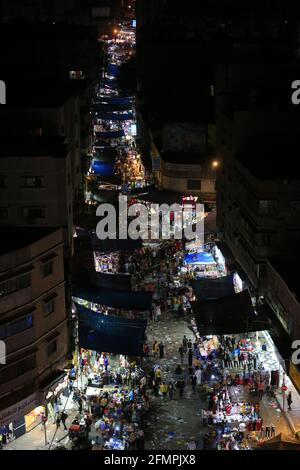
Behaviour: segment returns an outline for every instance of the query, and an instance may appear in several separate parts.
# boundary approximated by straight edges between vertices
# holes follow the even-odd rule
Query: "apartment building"
[[[7,363],[0,365],[0,425],[9,425],[17,436],[29,430],[39,418],[50,388],[64,378],[63,368],[66,366],[68,349],[67,316],[65,300],[64,251],[64,238],[62,229],[40,228],[29,228],[1,227],[2,239],[0,253],[0,339],[5,345]]]

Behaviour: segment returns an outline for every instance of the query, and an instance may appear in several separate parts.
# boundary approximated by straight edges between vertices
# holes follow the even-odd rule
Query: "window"
[[[215,95],[215,88],[213,84],[211,85],[210,86],[210,95],[213,96]]]
[[[1,297],[5,296],[22,289],[29,287],[31,284],[31,278],[30,274],[27,273],[17,277],[9,279],[3,282],[0,282],[0,297]]]
[[[265,247],[270,246],[271,242],[271,234],[269,233],[260,233],[258,237],[258,246],[260,246]]]
[[[2,340],[8,338],[17,334],[33,327],[33,315],[31,314],[12,322],[8,323],[4,325],[0,326],[0,340]]]
[[[55,341],[57,340],[53,341],[48,345],[47,346],[47,350],[48,356],[50,356],[56,352],[57,350],[57,341]]]
[[[36,368],[36,359],[35,355],[31,355],[33,356],[29,357],[2,369],[1,368],[0,380],[0,384],[4,384],[11,381],[20,376]]]
[[[291,210],[294,212],[299,212],[300,210],[300,201],[291,201]]]
[[[31,176],[29,177],[24,177],[23,180],[24,187],[29,188],[39,188],[44,187],[44,177],[38,176]]]
[[[6,182],[7,178],[5,176],[1,176],[0,174],[0,189],[6,188],[7,187]]]
[[[190,190],[201,190],[201,180],[187,180],[187,189]]]
[[[81,70],[77,70],[75,71],[70,71],[69,74],[69,78],[72,79],[81,79],[83,76],[83,72]]]
[[[24,208],[23,211],[23,215],[31,219],[41,218],[45,218],[46,216],[46,211],[45,207],[33,207],[29,208]]]
[[[44,300],[44,315],[47,316],[54,312],[55,310],[55,302],[56,294],[53,295],[47,299]]]
[[[48,262],[44,264],[43,269],[43,276],[44,278],[52,274],[53,272],[53,261],[48,261]]]
[[[2,207],[0,207],[0,219],[8,219],[8,208]]]
[[[273,200],[260,200],[259,203],[259,214],[262,215],[270,215],[275,213],[277,205],[277,201]]]

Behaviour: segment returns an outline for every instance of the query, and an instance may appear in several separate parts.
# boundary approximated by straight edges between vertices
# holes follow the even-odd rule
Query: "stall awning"
[[[181,194],[175,192],[163,190],[154,189],[154,190],[138,198],[141,200],[147,202],[158,204],[169,204],[178,203],[178,205],[181,201]]]
[[[131,291],[132,287],[131,282],[131,275],[127,274],[117,274],[101,273],[95,272],[92,276],[92,284],[104,290]]]
[[[190,253],[185,255],[184,258],[184,262],[187,264],[192,264],[207,265],[216,264],[216,263],[213,257],[210,253],[205,252],[201,252],[199,253]]]
[[[150,185],[138,188],[133,188],[128,190],[128,193],[132,195],[139,195],[144,194],[145,196],[147,192],[148,193],[154,190],[155,188],[154,184],[152,185]]]
[[[108,66],[107,71],[108,75],[113,76],[118,76],[120,72],[120,67],[119,65],[110,63]]]
[[[114,112],[110,113],[106,112],[97,112],[97,119],[107,120],[114,121],[123,121],[132,120],[133,118],[133,113],[122,113],[122,114]]]
[[[203,300],[216,299],[220,298],[234,295],[235,293],[233,281],[233,275],[216,278],[199,278],[201,279],[191,281],[190,284],[196,296],[197,300]]]
[[[140,311],[147,311],[151,309],[152,305],[152,293],[144,291],[109,291],[93,286],[78,286],[74,285],[72,291],[72,296],[84,300],[97,304],[118,309]]]
[[[105,139],[120,138],[124,136],[125,136],[124,130],[120,129],[122,130],[110,131],[96,132],[96,138],[99,139]]]
[[[263,320],[260,316],[257,315],[253,307],[249,293],[246,290],[232,296],[215,299],[191,302],[192,310],[194,314],[198,330],[200,335],[216,335],[242,333],[266,330],[268,329],[268,322]]]
[[[128,111],[132,109],[133,105],[130,103],[121,104],[115,103],[109,104],[101,103],[97,103],[92,106],[92,110],[95,112],[102,112],[106,113],[120,111]]]
[[[132,97],[103,97],[101,100],[102,103],[115,104],[128,105],[132,103],[133,99]]]
[[[119,177],[115,175],[107,175],[103,176],[101,173],[101,175],[97,175],[97,179],[98,183],[105,183],[117,186],[121,186],[123,182],[123,180]]]
[[[131,356],[143,356],[143,346],[147,322],[142,320],[138,321],[104,315],[94,312],[80,305],[76,304],[79,317],[79,345],[83,348],[100,352],[120,354]]]
[[[101,149],[96,149],[96,151],[94,151],[94,158],[95,160],[106,161],[114,162],[117,157],[117,149],[114,147],[107,147],[109,148]]]
[[[110,176],[114,174],[114,163],[96,160],[93,160],[91,168],[92,172],[97,175]]]

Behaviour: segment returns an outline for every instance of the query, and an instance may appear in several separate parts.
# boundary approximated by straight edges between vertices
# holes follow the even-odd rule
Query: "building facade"
[[[23,229],[4,228],[0,231],[7,237],[1,247],[0,262],[0,339],[4,342],[6,349],[6,363],[0,366],[0,425],[10,425],[19,434],[29,430],[32,424],[39,419],[40,410],[34,413],[35,407],[44,405],[48,391],[46,384],[52,385],[53,378],[63,377],[62,369],[66,366],[68,349],[67,315],[65,297],[64,252],[63,229],[52,230],[48,229]]]

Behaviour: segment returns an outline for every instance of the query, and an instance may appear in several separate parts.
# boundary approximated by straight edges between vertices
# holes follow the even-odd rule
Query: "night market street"
[[[0,187],[0,450],[95,451],[110,464],[138,466],[137,451],[147,451],[160,457],[178,452],[179,464],[185,451],[221,451],[300,450],[300,302],[298,245],[300,241],[300,176],[288,159],[297,153],[300,115],[295,112],[300,81],[289,82],[300,70],[300,6],[294,10],[281,0],[271,7],[259,1],[213,0],[209,2],[169,0],[113,0],[87,2],[74,0],[15,2],[0,1],[1,61],[0,102],[9,106],[1,106]]]

